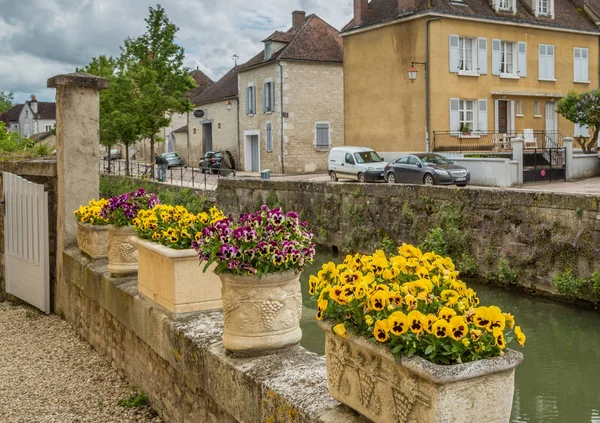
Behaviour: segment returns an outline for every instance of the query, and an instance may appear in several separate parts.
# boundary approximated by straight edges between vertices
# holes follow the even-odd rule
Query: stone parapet
[[[256,358],[235,358],[225,352],[221,340],[223,329],[223,316],[221,312],[200,314],[175,321],[138,295],[136,278],[113,279],[108,276],[106,260],[90,261],[75,247],[64,252],[64,284],[59,291],[61,308],[56,311],[70,322],[79,335],[107,357],[115,367],[122,370],[129,381],[148,393],[152,406],[166,422],[191,422],[256,423],[260,422],[321,423],[368,423],[363,418],[339,404],[328,393],[324,358],[300,348],[295,348],[272,355]]]

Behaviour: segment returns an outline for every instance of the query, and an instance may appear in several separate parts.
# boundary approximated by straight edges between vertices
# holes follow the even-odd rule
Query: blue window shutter
[[[262,102],[262,106],[263,112],[264,114],[267,110],[267,83],[263,84]]]
[[[501,40],[497,39],[492,39],[492,75],[499,75],[501,74],[500,70],[501,66]]]
[[[275,86],[274,82],[271,82],[270,85],[270,91],[271,107],[271,111],[274,112],[275,112],[275,91],[274,86]]]
[[[487,38],[478,38],[477,42],[478,44],[478,63],[477,65],[479,69],[477,73],[484,75],[488,73],[487,65],[488,61],[487,56]]]
[[[459,35],[449,35],[449,71],[455,73],[459,71],[460,56],[459,45]]]

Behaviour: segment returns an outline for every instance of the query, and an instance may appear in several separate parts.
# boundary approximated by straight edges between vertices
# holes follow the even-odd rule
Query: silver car
[[[178,167],[183,166],[183,162],[178,154],[174,152],[169,152],[171,153],[166,153],[162,154],[162,157],[166,159],[168,163],[168,167]]]
[[[417,154],[403,156],[389,163],[384,170],[384,177],[388,183],[426,184],[427,185],[456,185],[460,187],[466,186],[470,181],[470,174],[469,170],[462,166],[456,165],[450,160],[438,154],[428,153],[421,153]]]

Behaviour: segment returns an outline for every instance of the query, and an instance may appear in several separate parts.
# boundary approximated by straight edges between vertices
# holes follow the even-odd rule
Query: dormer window
[[[532,4],[533,4],[533,8],[535,16],[537,17],[541,16],[554,18],[554,0],[534,0]]]
[[[538,0],[538,13],[541,15],[548,15],[549,13],[549,0]]]
[[[501,12],[508,12],[514,14],[516,13],[516,0],[490,0],[490,3],[494,9],[496,13]]]
[[[510,0],[499,0],[499,9],[503,11],[512,11],[512,5]]]
[[[271,51],[271,42],[267,42],[266,44],[265,42],[265,51],[264,60],[268,60],[270,59],[272,54]]]

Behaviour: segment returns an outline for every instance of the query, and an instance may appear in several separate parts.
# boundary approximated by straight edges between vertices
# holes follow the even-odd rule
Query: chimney
[[[413,0],[398,0],[398,14],[401,14],[410,12],[414,12],[415,6],[415,1]]]
[[[360,26],[364,23],[368,10],[368,0],[354,0],[354,26]]]
[[[293,24],[292,31],[295,32],[299,31],[301,29],[305,22],[306,17],[306,13],[303,11],[294,11],[292,14],[292,22]]]
[[[30,106],[35,117],[36,114],[37,116],[38,110],[38,105],[36,97],[33,93],[31,96]]]

